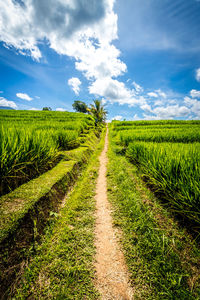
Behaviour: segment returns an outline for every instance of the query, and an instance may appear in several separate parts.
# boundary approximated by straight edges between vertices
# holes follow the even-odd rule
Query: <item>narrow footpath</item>
[[[112,224],[111,210],[111,206],[107,198],[107,183],[106,179],[107,163],[108,135],[108,128],[107,130],[105,144],[104,149],[100,156],[100,166],[99,173],[97,181],[96,194],[96,227],[95,232],[96,260],[95,259],[96,277],[95,284],[97,288],[101,295],[101,299],[128,299],[133,299],[133,291],[129,283],[129,277],[127,268],[125,262],[124,256],[120,248],[117,238],[117,232],[114,228]]]

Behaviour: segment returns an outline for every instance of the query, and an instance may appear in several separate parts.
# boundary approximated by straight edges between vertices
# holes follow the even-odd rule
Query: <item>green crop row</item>
[[[80,134],[88,131],[89,129],[94,127],[94,122],[91,117],[83,114],[63,112],[42,112],[20,111],[6,111],[0,110],[0,117],[1,121],[0,134],[0,196],[12,190],[21,184],[39,175],[49,169],[57,163],[60,158],[59,152],[62,150],[67,150],[75,148],[80,145]]]
[[[142,120],[140,121],[112,121],[112,125],[114,129],[119,127],[130,126],[157,126],[155,125],[161,126],[176,125],[180,126],[185,125],[200,125],[200,120],[193,120],[189,121],[181,120],[166,120],[148,121]]]
[[[166,200],[170,203],[174,210],[186,218],[196,222],[200,225],[200,205],[199,201],[200,189],[200,143],[186,144],[160,143],[162,144],[139,142],[129,144],[126,153],[127,157],[133,162],[139,165],[140,168],[145,176],[146,181],[151,185],[155,192],[162,195],[162,199]]]
[[[200,127],[200,121],[184,121],[170,120],[164,121],[115,121],[111,123],[112,135],[116,142],[125,148],[127,157],[134,163],[138,165],[145,179],[161,199],[171,204],[171,207],[185,218],[195,222],[199,228],[200,222],[200,205],[199,201],[200,197]]]
[[[130,142],[137,141],[155,142],[159,143],[164,142],[170,142],[187,143],[200,142],[200,126],[193,126],[195,125],[188,127],[181,126],[183,127],[175,128],[162,128],[150,128],[130,130],[125,130],[119,131],[117,135],[120,141],[124,146],[128,146]]]

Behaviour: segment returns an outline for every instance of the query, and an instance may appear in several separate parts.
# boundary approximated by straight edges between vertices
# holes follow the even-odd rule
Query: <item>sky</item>
[[[95,99],[101,99],[108,112],[108,120],[115,119],[119,120],[200,119],[200,0],[69,0],[5,0],[0,2],[0,105],[20,110],[40,110],[46,106],[58,111],[73,111],[72,105],[75,100],[85,101],[88,105]]]

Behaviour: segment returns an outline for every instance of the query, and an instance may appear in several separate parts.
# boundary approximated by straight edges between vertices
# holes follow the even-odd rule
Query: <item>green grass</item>
[[[161,125],[157,128],[152,128],[153,125],[149,127],[145,127],[138,129],[138,127],[134,128],[134,130],[123,130],[119,131],[117,137],[122,145],[127,146],[132,142],[137,141],[153,142],[160,143],[167,142],[178,143],[187,143],[200,142],[200,126],[193,125],[193,126],[188,127],[184,125],[174,128],[174,126],[166,128],[165,126],[163,129]]]
[[[162,209],[158,201],[151,192],[146,189],[139,178],[137,172],[137,168],[132,165],[121,153],[121,147],[118,151],[118,149],[111,136],[110,141],[108,172],[108,196],[114,207],[114,219],[115,225],[120,227],[123,232],[123,236],[122,240],[126,258],[131,277],[131,281],[135,291],[135,299],[150,299],[154,300],[167,299],[200,299],[200,285],[199,262],[200,252],[198,248],[186,234],[186,232],[177,225],[166,211]]]
[[[37,253],[25,271],[22,282],[15,295],[15,299],[25,299],[29,296],[35,299],[98,299],[98,294],[94,287],[93,283],[94,271],[93,266],[94,244],[94,219],[95,203],[94,199],[96,180],[99,166],[98,157],[103,147],[104,138],[102,138],[97,150],[93,155],[86,170],[78,181],[74,189],[67,197],[65,206],[61,211],[54,224],[49,229],[42,244],[37,249]]]
[[[80,146],[80,144],[86,139],[80,136],[94,130],[94,121],[90,116],[76,113],[58,112],[42,112],[20,111],[6,111],[0,110],[1,125],[0,130],[0,183],[0,196],[14,189],[23,183],[45,172],[54,166],[61,158],[60,151],[72,149]]]
[[[125,155],[134,163],[138,164],[147,182],[151,185],[153,190],[158,194],[161,194],[163,200],[167,200],[171,205],[172,209],[185,218],[195,222],[196,222],[200,228],[200,205],[199,201],[200,189],[200,144],[174,144],[166,143],[159,144],[139,142],[136,142],[129,145]]]
[[[124,152],[131,162],[139,167],[142,174],[143,178],[162,201],[171,206],[172,210],[176,212],[186,222],[192,224],[193,230],[199,232],[200,222],[200,202],[199,204],[200,191],[200,121],[173,121],[164,121],[114,122],[111,124],[112,132],[112,137],[116,142],[124,147]]]
[[[161,126],[176,125],[180,126],[181,125],[200,125],[200,120],[184,121],[186,120],[162,120],[152,121],[148,121],[142,120],[144,121],[112,121],[112,125],[114,129],[118,127],[122,127],[127,126],[127,127],[132,126],[148,126],[148,127],[152,125],[154,126],[158,125],[159,127]]]

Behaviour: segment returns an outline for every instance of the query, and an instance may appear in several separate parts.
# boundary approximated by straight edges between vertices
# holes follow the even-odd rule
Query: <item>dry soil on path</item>
[[[117,232],[114,228],[112,222],[111,211],[111,206],[107,198],[107,183],[106,179],[107,163],[108,137],[108,130],[107,130],[104,150],[102,152],[100,156],[100,166],[99,173],[97,181],[96,194],[96,224],[95,235],[96,257],[95,261],[96,275],[95,284],[97,288],[101,295],[101,299],[133,299],[133,291],[129,283],[129,277],[123,254],[120,248],[119,243],[117,237]]]

